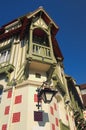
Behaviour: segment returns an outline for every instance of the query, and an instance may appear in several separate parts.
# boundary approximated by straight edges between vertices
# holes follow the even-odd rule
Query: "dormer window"
[[[10,55],[10,49],[7,49],[0,52],[0,63],[6,62],[9,61]]]
[[[33,40],[32,38],[33,43],[35,43],[45,46],[49,47],[49,44],[48,35],[45,33],[46,32],[41,29],[37,28],[35,30],[34,28],[33,35]]]

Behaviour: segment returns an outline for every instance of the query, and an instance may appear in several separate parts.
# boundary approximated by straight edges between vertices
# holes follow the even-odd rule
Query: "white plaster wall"
[[[1,128],[3,124],[7,124],[8,122],[9,115],[4,115],[5,109],[6,106],[10,106],[11,102],[10,97],[7,101],[7,93],[9,92],[4,92],[2,96],[2,100],[0,106],[0,130],[3,130]]]
[[[27,125],[27,118],[28,114],[29,114],[27,109],[28,109],[27,105],[28,107],[28,97],[29,91],[28,90],[28,86],[23,86],[25,87],[16,88],[15,93],[14,91],[15,95],[15,96],[22,95],[22,102],[18,104],[14,104],[13,107],[12,113],[20,112],[21,113],[20,118],[20,122],[15,123],[11,123],[11,129],[14,130],[24,130],[25,129],[26,130],[27,128],[26,129]]]
[[[66,118],[66,113],[67,115],[66,111],[63,99],[59,102],[59,114],[60,118],[65,125],[68,125],[68,122]]]
[[[34,70],[30,70],[29,75],[29,80],[33,81],[42,82],[46,81],[46,73],[41,71]],[[41,78],[36,78],[35,74],[37,73],[41,74]]]
[[[73,114],[73,112],[71,110],[70,112],[68,111],[69,120],[69,124],[70,130],[76,129],[75,128],[75,124]]]
[[[34,102],[34,94],[36,94],[36,87],[32,86],[29,86],[29,90],[28,101],[28,113],[27,122],[28,120],[27,124],[27,130],[28,130],[28,129],[33,130],[38,128],[38,130],[48,130],[46,129],[50,130],[50,123],[49,122],[45,122],[45,124],[46,125],[42,126],[41,127],[37,121],[34,121],[34,111],[38,111],[37,107],[36,106],[37,103]],[[42,101],[42,110],[47,113],[48,111],[49,113],[49,107],[48,106],[50,105],[46,104],[45,105]],[[43,122],[40,122],[41,124],[41,126]]]
[[[58,76],[62,83],[63,83],[63,79],[62,75],[63,73],[62,69],[59,64],[56,66],[56,72]]]

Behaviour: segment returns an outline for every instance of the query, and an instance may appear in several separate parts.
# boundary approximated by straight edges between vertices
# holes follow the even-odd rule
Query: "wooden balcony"
[[[26,57],[29,62],[28,61],[29,65],[29,68],[32,69],[36,70],[43,71],[47,72],[51,65],[56,64],[56,61],[54,56],[53,51],[49,45],[47,47],[47,43],[46,45],[41,43],[41,44],[33,42],[31,43],[33,44],[29,44],[30,46],[29,45],[29,50]]]
[[[35,55],[48,58],[51,59],[51,55],[50,48],[46,46],[41,45],[34,43],[33,44],[33,49],[32,47],[33,51],[32,49],[32,54]]]
[[[30,63],[30,69],[36,69],[42,71],[48,71],[48,69],[49,69],[51,65],[55,63],[55,59],[54,61],[53,59],[51,51],[51,48],[44,45],[41,45],[36,43],[32,43],[32,45],[30,49],[28,54],[27,55],[27,59],[32,62],[28,62]]]

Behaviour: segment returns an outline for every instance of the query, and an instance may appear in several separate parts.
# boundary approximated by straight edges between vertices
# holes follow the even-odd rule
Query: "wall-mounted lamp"
[[[36,105],[38,108],[39,110],[40,106],[40,100],[43,100],[45,104],[46,103],[50,103],[55,95],[58,91],[54,90],[53,91],[50,87],[50,84],[46,81],[47,82],[43,82],[42,86],[36,90],[38,94],[38,104]]]

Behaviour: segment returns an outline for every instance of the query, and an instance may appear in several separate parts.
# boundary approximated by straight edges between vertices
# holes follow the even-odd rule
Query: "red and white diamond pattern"
[[[7,102],[2,104],[3,108],[3,114],[2,117],[3,115],[3,120],[1,120],[0,129],[1,130],[7,130],[7,126],[8,128],[7,124],[9,119],[10,107],[12,96],[12,90],[8,90],[10,91],[4,92],[3,97],[5,99],[1,99],[6,101]],[[12,119],[11,123],[15,123],[20,122],[21,114],[21,112],[20,111],[14,112],[13,110],[12,115]],[[13,106],[15,106],[22,103],[22,95],[15,95],[14,98],[14,102]],[[5,123],[4,121],[5,119]]]
[[[22,90],[21,90],[17,92],[16,91],[14,97],[14,101],[12,111],[12,115],[11,124],[14,129],[15,124],[16,125],[17,125],[22,122],[22,114],[23,116],[25,115],[21,113],[23,113],[22,108],[23,107],[25,102],[27,101],[23,99],[26,94],[25,92],[24,95]],[[49,118],[49,120],[51,128],[50,130],[60,130],[59,125],[60,127],[59,121],[60,117],[59,112],[59,105],[56,100],[55,97],[51,103],[50,103],[49,107],[49,111],[47,111]],[[6,103],[1,104],[3,105],[3,109],[2,114],[3,112],[3,118],[5,119],[5,123],[2,119],[1,123],[0,130],[7,130],[8,125],[7,127],[7,125],[10,112],[10,107],[12,95],[12,90],[8,90],[10,91],[4,92],[5,93],[4,98],[5,101],[6,99]],[[33,98],[32,98],[35,105],[36,105],[38,101],[37,94],[33,94]],[[68,117],[67,113],[65,113],[65,117],[68,122]],[[46,108],[42,108],[45,110],[46,110]],[[32,110],[35,111],[35,110],[36,109]],[[16,128],[15,130],[17,130]]]
[[[59,130],[59,115],[58,102],[57,104],[56,99],[54,99],[51,104],[50,107],[50,114],[49,114],[51,126],[51,130]]]

